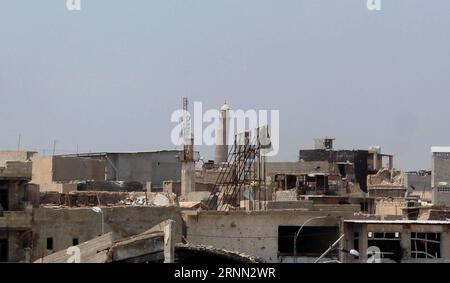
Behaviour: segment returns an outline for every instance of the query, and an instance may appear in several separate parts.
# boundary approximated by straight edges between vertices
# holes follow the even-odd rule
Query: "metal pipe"
[[[341,240],[345,235],[346,234],[342,234],[326,251],[317,259],[313,262],[316,263],[317,263],[333,249]]]
[[[330,215],[326,215],[328,216],[322,216],[314,217],[310,218],[302,224],[297,232],[294,236],[294,252],[293,250],[294,258],[294,263],[298,262],[297,261],[297,256],[296,245],[297,239],[301,231],[306,224],[314,220],[326,218],[330,217]]]

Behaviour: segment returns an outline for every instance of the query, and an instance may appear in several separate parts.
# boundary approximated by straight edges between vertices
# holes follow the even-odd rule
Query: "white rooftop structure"
[[[431,147],[431,152],[434,153],[438,152],[439,153],[450,153],[450,146],[435,146]]]

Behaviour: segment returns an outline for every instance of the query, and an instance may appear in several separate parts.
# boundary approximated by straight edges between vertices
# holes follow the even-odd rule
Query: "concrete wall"
[[[307,220],[313,217],[330,214],[337,217],[344,215],[348,216],[353,215],[354,212],[314,211],[288,210],[272,210],[273,211],[241,212],[211,212],[204,211],[194,215],[186,215],[187,233],[187,240],[194,244],[198,244],[211,245],[216,248],[221,248],[233,251],[237,251],[260,257],[269,262],[278,262],[278,226],[300,226]],[[313,220],[307,225],[316,226],[339,226],[339,220],[331,218]]]
[[[420,175],[407,172],[406,171],[404,180],[405,184],[405,187],[408,188],[411,186],[415,187],[416,191],[416,192],[431,191],[431,175]]]
[[[39,187],[39,191],[42,192],[50,192],[67,193],[75,191],[77,191],[77,184],[75,183],[52,183],[48,184],[42,184],[38,185]]]
[[[24,201],[26,189],[26,181],[22,180],[18,180],[12,179],[14,180],[0,180],[0,190],[7,193],[7,202],[6,207],[2,207],[0,210],[19,211],[24,210],[25,206]]]
[[[42,207],[34,210],[33,225],[33,258],[35,259],[72,246],[73,240],[76,237],[80,243],[94,238],[101,234],[102,219],[101,214],[96,213],[89,208],[66,208],[58,209]],[[177,223],[177,235],[180,236],[181,232],[182,219],[178,207],[173,206],[167,207],[140,207],[124,206],[122,207],[103,207],[105,229],[105,233],[113,232],[116,239],[122,238],[134,235],[148,230],[154,226],[167,219],[174,219]],[[47,251],[46,245],[47,238],[53,238],[54,249]]]
[[[181,153],[178,151],[162,151],[160,152],[126,153],[117,153],[109,154],[113,163],[118,171],[120,181],[136,181],[145,184],[150,181],[154,187],[162,187],[162,182],[168,180],[179,181],[181,177],[181,164],[176,156]],[[114,180],[115,169],[108,163],[107,179]]]
[[[432,175],[431,186],[433,187],[438,186],[440,182],[447,182],[450,186],[450,153],[440,152],[434,152],[432,158]]]
[[[432,201],[433,205],[440,206],[445,206],[450,207],[450,186],[438,186],[432,189]]]
[[[6,162],[9,161],[19,161],[23,162],[30,161],[31,157],[35,154],[35,152],[23,151],[0,151],[0,167],[2,167],[6,166]]]
[[[106,165],[105,179],[114,181],[139,182],[145,185],[149,182],[151,182],[152,186],[162,188],[162,182],[167,180],[180,181],[181,175],[181,163],[178,158],[180,151],[176,150],[169,150],[167,151],[141,152],[131,153],[105,153],[83,154],[78,154],[81,156],[104,161]]]
[[[105,176],[105,162],[97,160],[78,157],[70,157],[50,156],[48,157],[34,157],[32,160],[33,164],[32,175],[32,183],[38,184],[67,183],[73,181],[91,180],[98,181],[104,180]]]
[[[403,208],[407,208],[408,202],[403,199],[390,200],[388,199],[377,199],[375,205],[375,213],[376,215],[387,216],[402,216],[403,214],[402,210]]]
[[[7,161],[4,167],[0,167],[0,179],[15,178],[27,179],[31,179],[32,171],[32,163],[30,162],[14,161]]]
[[[24,235],[25,231],[17,231],[9,230],[11,231],[0,230],[0,239],[7,239],[8,241],[8,258],[7,262],[19,262],[24,260],[25,258],[25,251],[23,248],[23,242],[25,238],[21,236]]]
[[[324,174],[332,173],[336,173],[333,166],[331,166],[329,162],[325,161],[313,161],[309,162],[266,162],[266,176],[273,176],[276,174],[297,174],[318,173],[326,173]]]

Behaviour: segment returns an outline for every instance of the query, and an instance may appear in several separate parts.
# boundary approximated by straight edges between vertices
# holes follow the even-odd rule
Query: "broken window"
[[[338,227],[322,226],[319,227],[315,226],[305,226],[301,231],[297,238],[296,245],[296,256],[319,256],[328,249],[331,244],[333,244],[339,236]],[[278,250],[280,255],[286,256],[290,256],[294,255],[294,238],[301,226],[279,226],[278,231]],[[336,256],[338,252],[334,251],[328,255],[329,257]]]
[[[53,238],[50,237],[46,239],[46,242],[47,250],[53,250]]]
[[[402,257],[401,245],[400,240],[400,232],[368,232],[368,246],[377,246],[380,250],[380,258],[385,259],[391,260],[396,262],[400,262]]]
[[[440,233],[423,233],[411,232],[411,258],[441,258],[441,246]]]

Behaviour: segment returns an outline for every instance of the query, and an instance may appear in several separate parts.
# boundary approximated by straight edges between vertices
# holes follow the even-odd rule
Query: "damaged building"
[[[36,193],[38,193],[33,187],[29,187],[27,184],[31,179],[31,165],[30,158],[35,153],[25,152],[10,152],[0,152],[0,158],[1,162],[0,167],[0,262],[19,261],[25,258],[25,252],[23,248],[30,240],[30,234],[32,222],[31,206],[30,203],[37,199]]]
[[[176,181],[180,181],[181,163],[179,158],[182,152],[179,150],[161,150],[159,151],[129,152],[108,152],[86,153],[63,155],[60,157],[82,157],[102,161],[105,165],[105,170],[103,180],[110,181],[135,182],[141,183],[144,187],[148,186],[150,190],[157,191],[162,191],[163,182],[169,180]]]

